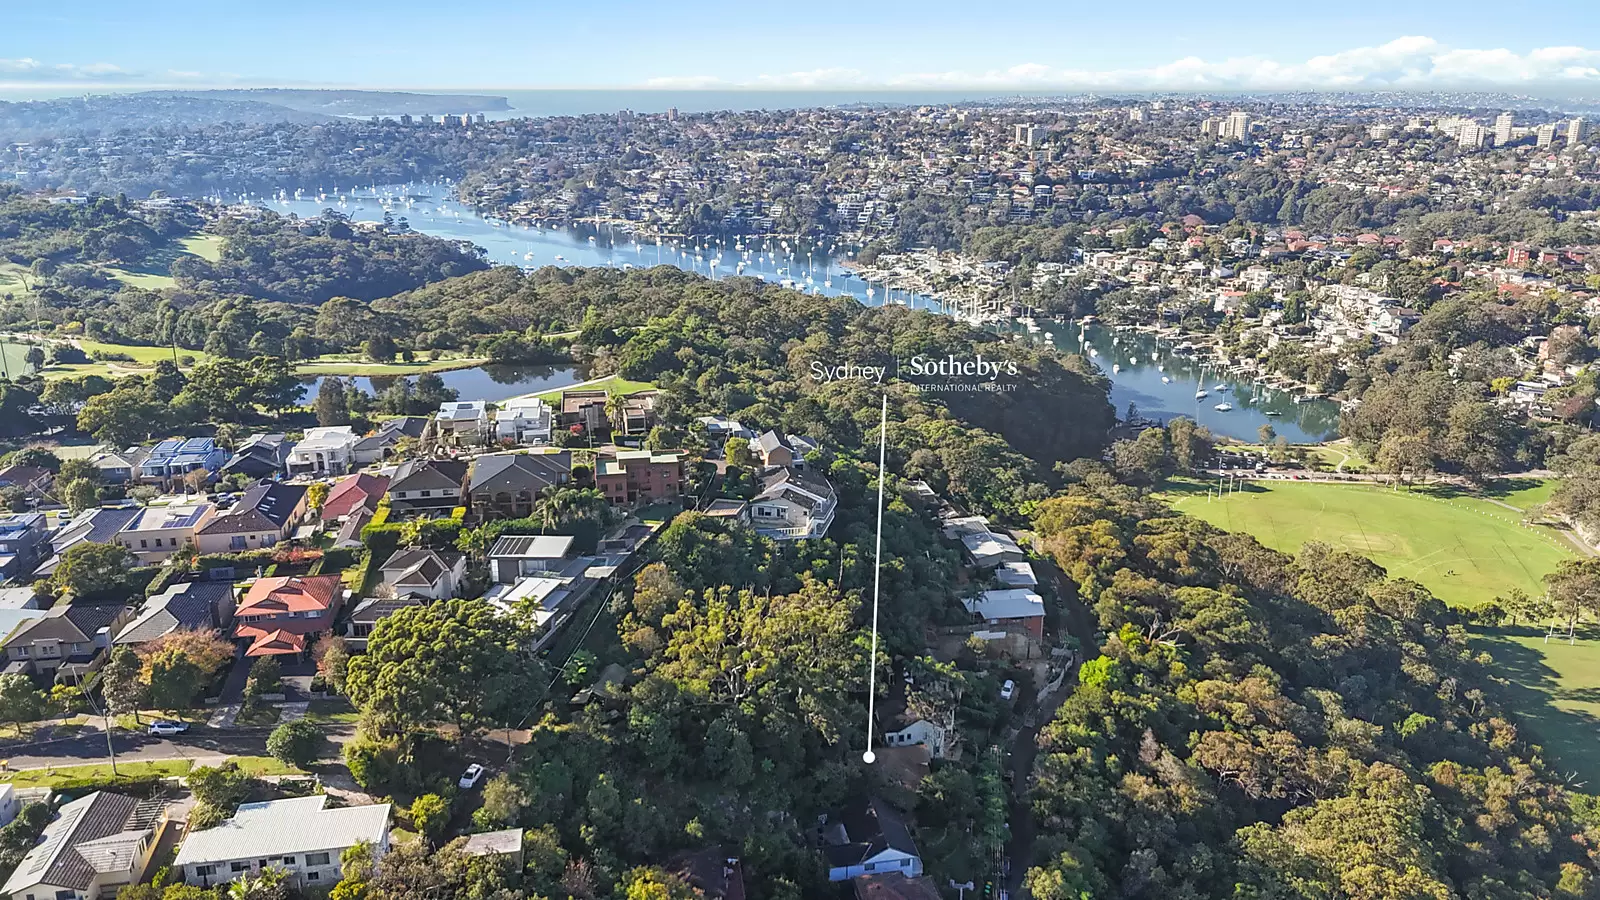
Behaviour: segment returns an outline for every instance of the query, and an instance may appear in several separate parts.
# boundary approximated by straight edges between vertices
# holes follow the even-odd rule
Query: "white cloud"
[[[52,83],[86,81],[114,81],[134,76],[134,74],[114,64],[102,62],[89,64],[47,64],[31,58],[0,58],[0,75],[4,75],[23,83]]]
[[[855,69],[827,69],[733,79],[702,75],[651,79],[647,86],[687,88],[812,88],[823,87],[962,88],[1096,90],[1323,90],[1558,87],[1600,87],[1600,51],[1573,46],[1539,48],[1521,54],[1507,49],[1450,48],[1427,36],[1404,36],[1375,47],[1360,47],[1291,63],[1257,55],[1208,60],[1194,55],[1151,67],[1098,70],[1065,68],[1031,61],[1001,69],[916,72],[873,76]]]

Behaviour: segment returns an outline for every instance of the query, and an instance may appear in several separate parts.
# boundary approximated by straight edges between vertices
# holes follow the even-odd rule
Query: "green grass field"
[[[1577,644],[1568,644],[1564,634],[1545,641],[1543,629],[1508,628],[1474,631],[1473,646],[1491,653],[1495,661],[1495,674],[1508,680],[1505,698],[1562,772],[1574,772],[1593,786],[1600,783],[1600,753],[1595,752],[1600,736],[1600,630],[1580,631]]]
[[[480,366],[488,361],[486,357],[448,357],[425,361],[382,363],[375,363],[357,354],[329,354],[305,361],[296,366],[296,373],[303,376],[326,375],[353,376],[413,376],[429,372],[439,372]]]
[[[149,290],[159,290],[177,286],[170,272],[171,264],[177,259],[186,255],[198,256],[209,261],[216,261],[220,256],[223,238],[213,235],[200,234],[186,237],[154,253],[137,267],[107,267],[106,272],[127,286]]]
[[[654,383],[630,380],[614,375],[600,378],[579,384],[540,393],[537,396],[549,404],[559,404],[563,391],[578,389],[603,389],[613,392],[626,394],[655,388]]]
[[[1251,482],[1245,490],[1208,501],[1203,484],[1175,482],[1168,486],[1168,495],[1175,507],[1224,529],[1250,533],[1272,548],[1294,553],[1307,541],[1316,540],[1372,558],[1394,577],[1405,577],[1427,586],[1439,598],[1456,606],[1475,606],[1515,587],[1536,594],[1543,590],[1541,578],[1573,554],[1553,531],[1522,526],[1518,513],[1477,497],[1444,495],[1424,490],[1402,491],[1359,485],[1297,482]],[[1505,495],[1525,502],[1548,488],[1530,484]]]
[[[0,342],[0,357],[3,357],[3,367],[0,367],[0,374],[8,373],[13,377],[28,373],[29,369],[25,360],[25,355],[32,345],[19,343]]]
[[[0,297],[9,294],[16,298],[30,296],[32,291],[30,286],[32,282],[26,267],[15,263],[7,262],[0,262]]]

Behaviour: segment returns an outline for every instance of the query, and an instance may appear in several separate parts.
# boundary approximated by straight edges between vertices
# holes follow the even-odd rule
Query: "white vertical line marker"
[[[865,763],[870,764],[875,761],[875,754],[872,749],[875,724],[875,704],[876,658],[878,643],[878,623],[881,573],[881,552],[886,474],[887,393],[882,398],[880,426],[880,445],[876,548],[873,593],[871,653],[869,660],[869,696],[866,749],[862,756]]]

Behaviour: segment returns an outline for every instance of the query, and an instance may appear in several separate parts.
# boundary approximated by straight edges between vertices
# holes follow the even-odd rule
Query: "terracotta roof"
[[[305,648],[305,637],[281,629],[277,629],[257,637],[246,652],[246,656],[255,657],[273,655],[283,655],[303,652]]]
[[[375,505],[387,490],[390,481],[388,477],[361,473],[341,480],[333,487],[322,506],[321,516],[325,521],[347,515],[363,505]]]
[[[341,588],[341,580],[339,575],[272,577],[259,579],[247,590],[236,611],[237,616],[268,615],[291,612],[325,612],[330,609]]]

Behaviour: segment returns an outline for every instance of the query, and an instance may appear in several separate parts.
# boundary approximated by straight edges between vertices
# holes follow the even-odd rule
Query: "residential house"
[[[683,454],[679,451],[617,450],[597,458],[594,475],[596,486],[612,505],[633,505],[677,498],[682,495],[685,481]]]
[[[228,459],[228,454],[216,445],[214,439],[207,437],[186,438],[172,438],[158,442],[138,468],[138,480],[157,483],[183,478],[191,472],[203,470],[208,473],[216,473]]]
[[[999,582],[1011,588],[1033,588],[1037,586],[1038,582],[1031,563],[1020,561],[1002,562],[994,571],[994,575]]]
[[[857,799],[840,812],[826,816],[820,830],[823,852],[828,864],[830,881],[843,881],[867,875],[899,873],[909,877],[920,876],[923,870],[922,862],[909,830],[900,815],[883,800],[873,797]]]
[[[461,852],[469,856],[491,856],[500,857],[508,863],[508,868],[514,872],[522,872],[524,865],[523,838],[523,828],[512,828],[494,831],[476,833],[467,836],[466,841],[461,847]]]
[[[921,746],[926,748],[931,758],[943,758],[948,751],[948,734],[946,729],[940,725],[923,718],[903,712],[899,715],[890,717],[883,736],[884,744],[891,747],[912,746]]]
[[[45,604],[48,595],[39,593],[34,586],[23,586],[10,588],[0,587],[0,610],[40,610]]]
[[[571,552],[574,538],[566,535],[506,535],[499,538],[489,552],[491,574],[495,583],[510,584],[524,577],[535,576],[560,571]]]
[[[38,512],[0,514],[0,583],[29,575],[50,555],[51,547],[49,543],[45,515]]]
[[[345,592],[339,575],[263,577],[247,587],[235,611],[234,638],[247,643],[246,656],[302,654],[315,638],[330,630],[344,600]]]
[[[993,569],[1004,563],[1026,561],[1026,555],[1011,537],[1002,533],[986,531],[967,535],[961,538],[964,549],[976,567],[980,569]]]
[[[43,578],[53,575],[66,551],[80,543],[112,543],[119,531],[140,514],[137,506],[114,508],[94,508],[83,511],[59,528],[50,537],[50,557],[34,571],[34,577]]]
[[[319,515],[324,523],[343,519],[362,507],[374,513],[381,499],[388,489],[391,480],[388,476],[361,473],[344,478],[333,485],[324,501]]]
[[[344,636],[352,649],[364,651],[371,633],[377,622],[403,608],[422,605],[424,601],[416,594],[407,593],[399,596],[374,596],[362,599],[351,609],[346,619]]]
[[[472,510],[478,518],[522,518],[531,516],[541,493],[547,488],[571,482],[571,452],[564,449],[546,452],[489,454],[477,458],[472,464],[470,497]]]
[[[140,882],[153,856],[164,814],[162,801],[142,801],[120,794],[97,791],[61,806],[38,840],[20,862],[0,892],[16,900],[93,900],[114,896],[121,887]]]
[[[227,634],[233,626],[235,603],[232,584],[225,581],[195,581],[175,584],[158,594],[147,599],[136,616],[116,633],[112,644],[137,646],[180,630],[214,630]]]
[[[53,676],[56,680],[78,682],[99,668],[115,634],[134,616],[135,607],[124,604],[59,603],[46,613],[19,626],[6,640],[7,672]]]
[[[290,475],[303,475],[322,476],[343,474],[355,468],[355,448],[360,439],[349,426],[329,426],[306,429],[304,438],[292,447],[288,454],[287,468]]]
[[[809,453],[820,448],[817,443],[807,438],[776,431],[767,431],[752,441],[750,448],[764,466],[784,466],[803,470],[806,466],[804,457]]]
[[[222,467],[223,475],[242,475],[251,479],[269,479],[286,473],[291,445],[284,434],[268,434],[262,433],[253,435],[242,444]]]
[[[788,467],[794,465],[800,454],[796,452],[787,435],[775,430],[770,430],[761,434],[755,443],[751,445],[751,449],[764,466],[773,467]]]
[[[426,431],[429,421],[425,416],[401,416],[382,421],[374,433],[358,440],[354,448],[354,461],[356,465],[367,465],[387,458],[393,454],[402,440],[419,440]]]
[[[250,487],[232,507],[214,516],[196,531],[196,543],[201,553],[233,553],[270,547],[283,540],[287,540],[306,516],[308,500],[307,485],[278,482],[262,482]]]
[[[1012,589],[984,591],[979,597],[964,599],[963,604],[974,617],[994,626],[1020,626],[1036,638],[1042,639],[1044,628],[1044,604],[1041,596],[1030,590],[1018,588]]]
[[[731,437],[750,439],[757,437],[755,433],[736,420],[723,416],[700,416],[696,421],[704,427],[710,443],[715,446],[720,447]]]
[[[496,413],[495,422],[496,439],[513,441],[520,444],[547,444],[551,443],[554,417],[551,408],[540,397],[516,397],[504,402]]]
[[[102,481],[109,484],[120,484],[130,482],[138,476],[139,468],[149,456],[149,451],[143,447],[133,446],[121,451],[104,451],[96,453],[88,459],[98,470]]]
[[[557,424],[566,428],[581,426],[584,430],[592,432],[609,426],[606,409],[609,393],[605,390],[579,389],[563,391],[561,395],[561,404],[557,419]]]
[[[204,887],[227,883],[247,875],[256,876],[269,867],[285,871],[289,886],[297,892],[330,887],[341,880],[340,858],[344,851],[361,842],[370,846],[375,857],[388,852],[390,804],[381,804],[328,808],[326,794],[242,804],[232,817],[211,828],[188,833],[172,865],[175,873],[188,884]]]
[[[332,547],[338,549],[358,549],[365,546],[361,536],[365,527],[374,518],[375,510],[362,506],[344,518],[344,522],[335,536]]]
[[[712,847],[682,854],[672,859],[666,868],[685,882],[695,892],[695,896],[704,900],[745,900],[746,895],[740,859],[724,847]]]
[[[622,397],[618,414],[618,423],[622,434],[631,435],[645,435],[657,424],[655,409],[659,391],[652,389],[636,392]]]
[[[407,512],[447,511],[456,506],[463,504],[468,483],[468,463],[464,461],[420,459],[406,461],[400,465],[391,478],[387,493],[393,510]]]
[[[14,820],[20,811],[21,805],[17,792],[11,784],[0,785],[0,828]]]
[[[19,489],[30,498],[38,496],[49,489],[54,480],[54,474],[49,470],[41,467],[25,465],[8,465],[0,468],[0,489],[11,488]]]
[[[442,600],[456,596],[456,590],[465,576],[467,560],[464,554],[451,550],[435,550],[419,548],[407,548],[395,552],[380,568],[382,582],[394,596],[414,595],[433,600]]]
[[[749,502],[748,519],[758,532],[778,540],[792,540],[822,537],[831,525],[837,508],[837,497],[830,483],[820,475],[791,468],[774,468],[762,474],[762,490]]]
[[[209,503],[143,508],[116,536],[116,542],[131,550],[141,564],[149,565],[163,561],[187,543],[195,542],[198,531],[216,515],[216,508]]]
[[[440,440],[455,443],[479,443],[491,433],[487,405],[483,400],[470,401],[453,401],[442,403],[436,416],[436,423]]]

